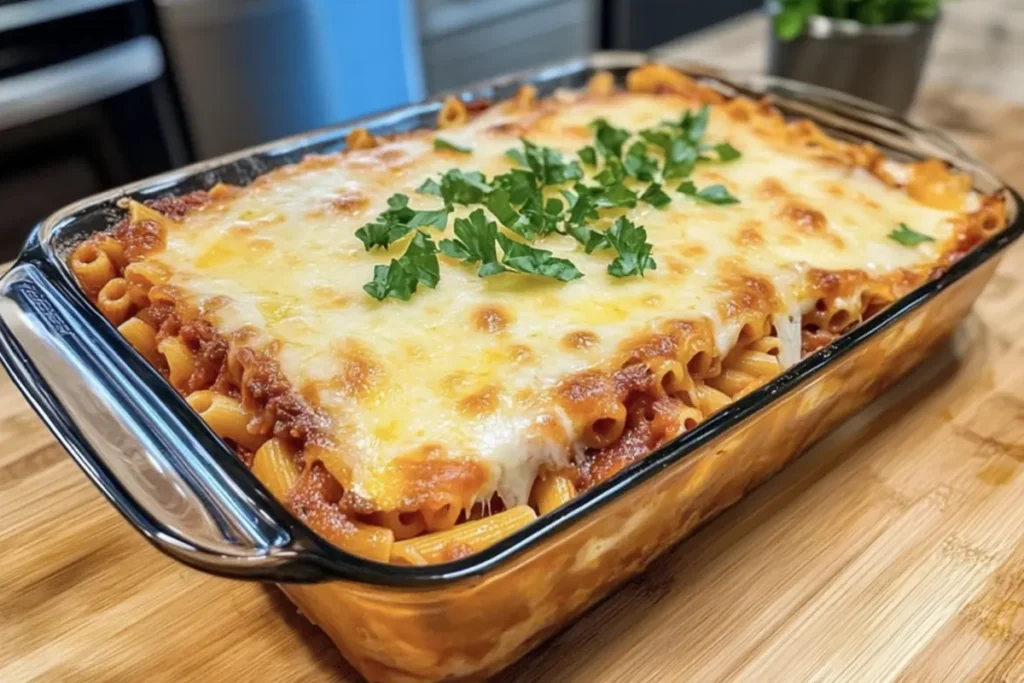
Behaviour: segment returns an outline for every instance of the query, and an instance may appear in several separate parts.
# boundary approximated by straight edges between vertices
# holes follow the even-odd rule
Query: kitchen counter
[[[1011,250],[973,314],[945,346],[911,375],[781,473],[671,552],[571,626],[498,678],[510,682],[717,681],[1024,681],[1024,315],[1024,250]],[[5,376],[0,379],[0,681],[125,681],[248,680],[355,681],[359,679],[321,632],[304,620],[274,587],[215,578],[189,569],[161,555],[119,518],[55,442]],[[978,81],[989,94],[965,93],[954,78],[959,71],[934,68],[916,110],[919,117],[949,129],[1014,185],[1024,188],[1024,109],[996,99],[1003,92]],[[735,50],[701,56],[726,66],[764,52],[760,20],[747,18],[715,33],[747,31]],[[980,3],[950,3],[950,13]],[[676,44],[674,55],[689,54],[688,44]]]

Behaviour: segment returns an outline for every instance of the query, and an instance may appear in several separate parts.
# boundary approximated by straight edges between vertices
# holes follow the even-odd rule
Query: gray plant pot
[[[838,90],[875,102],[903,115],[910,108],[920,83],[937,22],[892,24],[872,26],[850,20],[815,16],[810,19],[804,34],[790,42],[782,42],[771,31],[769,65],[771,74]]]

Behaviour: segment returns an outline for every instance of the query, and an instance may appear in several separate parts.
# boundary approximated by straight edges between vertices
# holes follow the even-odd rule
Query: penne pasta
[[[536,519],[536,512],[528,506],[523,505],[481,519],[468,521],[449,530],[433,533],[403,541],[395,542],[391,551],[391,561],[398,564],[423,565],[440,563],[454,560],[479,551],[514,533]]]
[[[266,437],[248,432],[248,425],[252,418],[251,414],[246,411],[238,400],[206,389],[188,394],[187,401],[218,436],[232,441],[254,452],[265,442]]]
[[[357,522],[353,524],[356,530],[344,534],[336,538],[336,544],[344,550],[358,556],[379,562],[386,563],[390,561],[395,543],[395,538],[391,529]]]
[[[725,95],[665,64],[645,64],[627,73],[595,72],[583,90],[560,88],[542,100],[535,85],[523,85],[504,103],[448,96],[437,108],[437,126],[390,136],[352,128],[341,152],[315,154],[272,170],[241,188],[222,184],[182,196],[117,203],[126,214],[113,228],[78,245],[67,258],[71,271],[95,306],[238,454],[270,492],[330,541],[361,557],[414,565],[449,561],[485,548],[686,432],[946,268],[970,248],[1007,224],[1006,198],[972,191],[969,178],[940,161],[896,163],[871,146],[841,142],[813,122],[787,119],[768,101]]]
[[[255,453],[252,466],[252,471],[259,480],[267,487],[276,498],[284,500],[298,482],[299,476],[299,470],[295,462],[295,454],[293,449],[288,446],[279,438],[270,438],[258,448]]]
[[[189,390],[189,382],[195,367],[194,355],[185,343],[178,337],[167,337],[158,344],[157,349],[164,356],[169,372],[169,379],[172,385],[181,390]]]
[[[443,102],[439,112],[437,122],[438,128],[443,129],[456,127],[465,124],[468,120],[468,110],[464,102],[460,99],[454,96],[447,96]]]
[[[149,362],[158,368],[163,367],[163,356],[158,351],[156,339],[156,331],[146,323],[134,317],[127,320],[118,326],[118,330],[136,350]]]
[[[571,479],[563,473],[547,472],[542,474],[535,480],[531,496],[531,503],[537,510],[539,514],[544,515],[561,506],[576,496],[576,488]]]
[[[97,295],[97,305],[105,317],[116,326],[120,325],[132,315],[133,303],[129,291],[128,283],[122,278],[113,278],[104,285]]]

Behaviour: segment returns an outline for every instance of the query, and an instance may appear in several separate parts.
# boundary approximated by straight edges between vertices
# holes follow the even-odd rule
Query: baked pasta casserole
[[[99,309],[286,506],[318,533],[349,552],[378,561],[416,565],[454,560],[488,546],[606,479],[750,392],[942,271],[1006,223],[1004,199],[974,192],[970,180],[937,159],[901,164],[872,147],[835,140],[808,120],[786,120],[770,101],[728,97],[668,67],[651,64],[632,70],[623,89],[602,72],[582,91],[560,91],[542,99],[530,85],[499,104],[445,100],[435,130],[418,130],[383,138],[357,128],[343,151],[272,170],[243,188],[219,184],[205,191],[148,202],[122,201],[127,214],[113,229],[79,244],[70,257],[72,272]]]

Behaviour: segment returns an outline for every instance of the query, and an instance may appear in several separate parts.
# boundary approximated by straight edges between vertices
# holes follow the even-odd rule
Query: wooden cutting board
[[[1024,246],[1009,253],[983,299],[949,344],[880,400],[569,628],[499,677],[509,681],[865,681],[1024,681]],[[272,587],[214,578],[177,564],[151,547],[118,516],[53,440],[5,376],[0,379],[0,681],[358,681],[324,635],[298,616],[288,601]],[[921,101],[920,116],[951,131],[1017,187],[1024,187],[1024,109],[963,94],[932,91]]]

